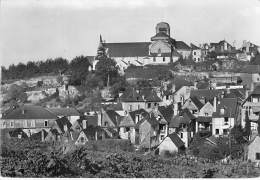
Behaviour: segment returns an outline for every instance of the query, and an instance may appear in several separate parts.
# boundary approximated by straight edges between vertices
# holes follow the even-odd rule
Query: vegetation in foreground
[[[218,161],[214,162],[201,158],[192,158],[186,155],[173,155],[166,158],[155,156],[151,154],[145,155],[132,152],[133,148],[128,141],[120,140],[110,140],[91,142],[83,146],[77,147],[73,145],[68,145],[64,154],[64,145],[52,145],[44,143],[25,140],[13,139],[1,144],[1,175],[9,177],[135,177],[139,178],[144,177],[167,177],[184,178],[223,177],[256,177],[260,176],[260,168],[253,168],[253,164],[240,161],[241,160],[232,160],[229,164],[223,165]]]

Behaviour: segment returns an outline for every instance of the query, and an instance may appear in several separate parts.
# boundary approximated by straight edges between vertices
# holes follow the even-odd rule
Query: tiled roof
[[[137,129],[143,122],[147,121],[152,125],[150,126],[154,126],[159,125],[159,122],[158,122],[153,114],[152,114],[149,116],[144,117],[141,121],[139,121],[136,125]]]
[[[120,98],[121,101],[124,102],[146,102],[144,101],[153,102],[161,102],[161,100],[153,90],[149,88],[147,88],[139,90],[139,92],[133,88],[129,88],[131,89],[126,90]]]
[[[190,97],[197,97],[199,99],[204,98],[208,101],[214,98],[215,97],[220,96],[223,92],[225,90],[220,90],[212,89],[214,90],[202,89],[199,89],[195,90],[191,90]]]
[[[198,116],[199,117],[195,120],[198,122],[212,122],[212,117]]]
[[[72,125],[69,120],[65,117],[61,117],[63,118],[56,119],[56,122],[58,126],[62,132],[63,133],[65,133],[64,127],[66,124],[68,131],[70,129]]]
[[[173,133],[168,135],[168,136],[177,147],[179,148],[185,145],[184,144],[184,143],[176,133],[175,132]]]
[[[194,97],[190,97],[190,98],[195,105],[199,110],[204,106],[198,99],[196,96],[192,96]]]
[[[225,99],[221,99],[220,104],[217,105],[216,113],[215,111],[212,116],[213,117],[236,117],[238,113],[237,110],[238,112],[238,99],[236,98],[223,98]],[[224,114],[221,114],[220,110],[222,110],[220,109],[224,108]]]
[[[117,126],[121,123],[119,122],[124,118],[122,117],[117,113],[113,110],[107,110],[106,112],[110,119],[115,125],[116,126]]]
[[[8,113],[4,113],[2,117],[2,119],[56,119],[57,117],[56,115],[50,112],[44,108],[40,106],[30,105],[24,105],[19,107],[18,107],[12,110],[9,110]]]
[[[140,57],[149,56],[149,48],[150,42],[129,42],[127,43],[104,43],[104,45],[107,49],[108,47],[108,53],[110,57]]]
[[[202,48],[200,48],[195,45],[191,43],[190,45],[191,49],[195,50],[200,49]]]
[[[74,108],[45,108],[57,116],[78,116],[81,114]]]
[[[243,73],[253,74],[256,73],[260,73],[260,65],[246,65],[246,66],[242,68],[240,72]]]
[[[181,41],[176,41],[175,44],[176,49],[179,50],[191,50],[191,49],[185,42]]]
[[[173,117],[174,111],[173,112],[173,107],[171,106],[166,106],[168,107],[163,106],[159,106],[158,109],[158,110],[162,115],[165,120],[169,123],[170,123]]]

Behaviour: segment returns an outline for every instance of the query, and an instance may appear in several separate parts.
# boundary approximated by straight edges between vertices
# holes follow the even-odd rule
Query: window
[[[153,62],[156,62],[156,57],[153,57]]]
[[[154,103],[154,106],[157,106],[157,103]]]
[[[80,140],[81,143],[84,143],[84,137],[81,137]]]
[[[147,106],[147,108],[151,108],[151,103],[148,103]]]
[[[48,125],[48,121],[46,119],[44,122],[44,127],[47,127]]]
[[[223,114],[225,113],[225,109],[223,108],[220,109],[220,114],[224,115]]]
[[[138,111],[140,109],[140,105],[138,103]]]
[[[208,116],[208,113],[205,113],[205,116]]]
[[[108,126],[108,122],[104,122],[104,126]]]
[[[228,125],[229,119],[228,117],[224,117],[224,125]]]
[[[196,52],[194,50],[194,55],[196,55]]]
[[[195,114],[197,111],[198,110],[192,110],[192,114]]]
[[[169,95],[166,95],[166,100],[169,100]]]
[[[132,111],[132,105],[129,105],[129,111]]]
[[[126,127],[125,129],[127,133],[128,132],[130,131],[130,127]]]
[[[180,134],[182,140],[183,137],[183,133]]]
[[[164,139],[164,135],[161,135],[160,138],[162,141]]]
[[[219,133],[219,129],[215,129],[215,134],[218,135]]]
[[[163,57],[163,62],[165,62],[165,57]]]
[[[11,121],[10,123],[10,127],[13,128],[14,126],[14,121]]]
[[[256,160],[260,160],[260,153],[256,153]]]
[[[226,135],[228,134],[228,130],[227,129],[223,129],[223,134]]]

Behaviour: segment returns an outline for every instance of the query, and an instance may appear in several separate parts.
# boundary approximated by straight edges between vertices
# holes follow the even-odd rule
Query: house
[[[15,107],[3,113],[2,117],[0,121],[1,125],[0,124],[1,129],[8,128],[15,128],[13,129],[19,128],[23,129],[28,135],[31,134],[38,132],[40,130],[45,129],[46,131],[50,129],[54,124],[55,126],[55,121],[58,117],[44,108],[40,106],[26,104],[18,107]]]
[[[156,119],[154,115],[151,112],[150,115],[144,118],[136,124],[136,136],[138,137],[138,141],[135,143],[137,144],[141,147],[146,149],[150,149],[156,147],[159,143],[159,132],[158,134],[159,128],[159,123]]]
[[[216,110],[217,111],[213,113],[212,118],[212,135],[217,136],[227,136],[234,125],[236,125],[240,124],[240,105],[237,98],[223,98],[223,100],[222,98],[217,106]]]
[[[218,98],[217,99],[217,100],[224,97],[224,90],[218,89],[195,89],[190,91],[190,97],[196,97],[198,99],[204,104],[209,101],[212,102],[214,101],[214,97]]]
[[[167,153],[174,154],[172,153],[177,153],[185,151],[185,148],[184,143],[179,137],[176,133],[172,133],[170,134],[165,138],[163,140],[159,145],[158,147],[159,155],[163,155],[162,156],[166,154]]]
[[[183,109],[179,114],[172,118],[169,124],[169,134],[175,132],[176,132],[181,139],[185,144],[185,147],[188,147],[193,136],[195,132],[195,121],[196,117],[192,115],[190,111],[187,109]]]
[[[254,127],[257,122],[258,118],[259,118],[260,106],[260,86],[257,86],[248,96],[242,103],[241,106],[242,106],[241,113],[241,123],[242,127],[245,127],[246,113],[247,111],[248,113],[249,119],[251,122],[251,127]],[[255,128],[251,129],[254,130],[254,129]]]
[[[248,150],[247,155],[248,160],[250,160],[250,161],[259,163],[260,161],[260,137],[259,135],[255,137],[248,146]]]
[[[242,85],[245,85],[248,90],[249,88],[252,92],[256,86],[260,85],[260,65],[254,65],[250,64],[248,65],[247,65],[242,68],[241,69],[240,73],[240,77],[242,80]]]
[[[192,55],[192,60],[197,63],[198,62],[202,62],[203,60],[202,51],[200,47],[198,47],[195,45],[191,43],[190,48],[191,46],[192,52],[191,51]]]
[[[138,90],[134,89],[135,88],[131,88],[127,90],[120,96],[120,101],[122,104],[123,110],[127,112],[128,111],[134,111],[140,109],[150,110],[159,105],[159,104],[162,100],[158,97],[156,92],[152,89],[150,88],[146,88]]]
[[[188,59],[191,55],[191,47],[186,44],[185,42],[181,41],[177,41],[175,42],[176,50],[180,55],[181,55],[183,59]]]
[[[61,118],[61,117],[65,117],[72,123],[73,123],[78,119],[80,118],[80,114],[78,110],[76,108],[72,108],[69,107],[65,108],[46,108],[46,109],[54,114],[58,117]]]
[[[103,139],[104,135],[104,130],[102,129],[103,128],[90,126],[88,127],[87,128],[82,130],[79,135],[76,141],[75,140],[75,145],[83,145],[87,143],[88,141],[99,140]]]
[[[182,109],[186,109],[190,110],[190,111],[193,115],[198,116],[198,115],[200,111],[200,109],[205,105],[200,101],[196,98],[198,97],[193,96],[193,97],[188,98],[185,102],[182,107]]]
[[[144,118],[150,114],[143,109],[138,109],[140,110],[133,111],[128,113],[122,120],[119,125],[120,129],[119,135],[121,139],[130,139],[130,142],[133,144],[135,144],[137,140],[136,131],[135,132],[136,124]]]
[[[236,54],[236,49],[226,41],[224,40],[221,41],[217,43],[210,43],[210,52],[214,52],[216,54],[216,58],[219,59],[223,59],[229,57],[234,57]]]

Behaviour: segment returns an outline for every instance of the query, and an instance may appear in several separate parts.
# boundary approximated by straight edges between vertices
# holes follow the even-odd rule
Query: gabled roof
[[[78,116],[81,114],[76,110],[78,109],[72,108],[47,108],[47,110],[51,112],[57,116]]]
[[[191,49],[185,42],[181,41],[176,41],[175,44],[176,49],[179,50],[191,50]]]
[[[194,104],[199,110],[204,106],[203,103],[200,102],[197,97],[193,96],[194,97],[190,97],[191,100]]]
[[[195,50],[200,49],[202,48],[200,48],[195,45],[191,43],[190,45],[191,49]]]
[[[153,89],[149,88],[147,88],[139,90],[139,92],[133,88],[129,88],[131,89],[126,90],[120,98],[121,101],[124,102],[156,102],[161,102],[161,100],[154,91]]]
[[[107,52],[110,57],[140,57],[149,56],[149,48],[150,42],[128,42],[126,43],[104,43],[105,48],[109,49],[108,50]]]
[[[236,117],[238,113],[237,110],[238,112],[238,99],[236,98],[224,98],[220,100],[220,104],[217,105],[216,113],[215,111],[212,116],[213,118],[216,117]],[[224,114],[221,114],[220,110],[223,109],[224,109]]]
[[[62,132],[63,133],[65,133],[64,127],[66,124],[68,131],[70,129],[72,125],[69,120],[65,117],[61,117],[63,118],[56,119],[56,122],[59,128]]]
[[[110,119],[115,125],[116,126],[118,126],[119,125],[121,120],[122,120],[123,117],[122,117],[117,113],[113,110],[109,110],[105,111],[108,116]]]
[[[8,111],[8,112],[3,114],[2,119],[56,119],[57,117],[56,115],[50,112],[44,108],[40,106],[30,105],[23,105]]]
[[[177,134],[178,133],[173,132],[173,133],[168,135],[168,136],[177,147],[179,148],[185,145],[184,144],[184,143]]]
[[[145,117],[145,116],[149,115],[149,113],[143,109],[140,109],[135,111],[129,112],[129,114],[133,120],[135,120],[135,116],[137,115],[141,115]]]
[[[212,122],[212,117],[201,116],[197,116],[199,117],[195,120],[198,122]]]
[[[188,109],[184,109],[179,115],[177,115],[171,119],[170,124],[169,122],[169,127],[172,128],[177,128],[181,125],[179,124],[189,124],[192,120],[196,119],[195,118],[190,112]]]
[[[204,89],[198,89],[196,90],[191,90],[190,95],[190,97],[197,97],[199,99],[204,98],[208,101],[214,98],[215,97],[220,96],[223,92],[225,90],[220,90],[212,89],[214,90]]]
[[[149,116],[144,117],[141,121],[139,121],[136,125],[137,128],[144,122],[146,121],[150,123],[151,125],[151,126],[155,127],[153,126],[159,125],[159,122],[158,122],[153,114],[149,114],[151,115]]]
[[[169,123],[170,123],[173,117],[174,111],[173,112],[173,107],[171,106],[166,106],[168,107],[163,106],[159,106],[158,109],[158,110],[166,121]]]

